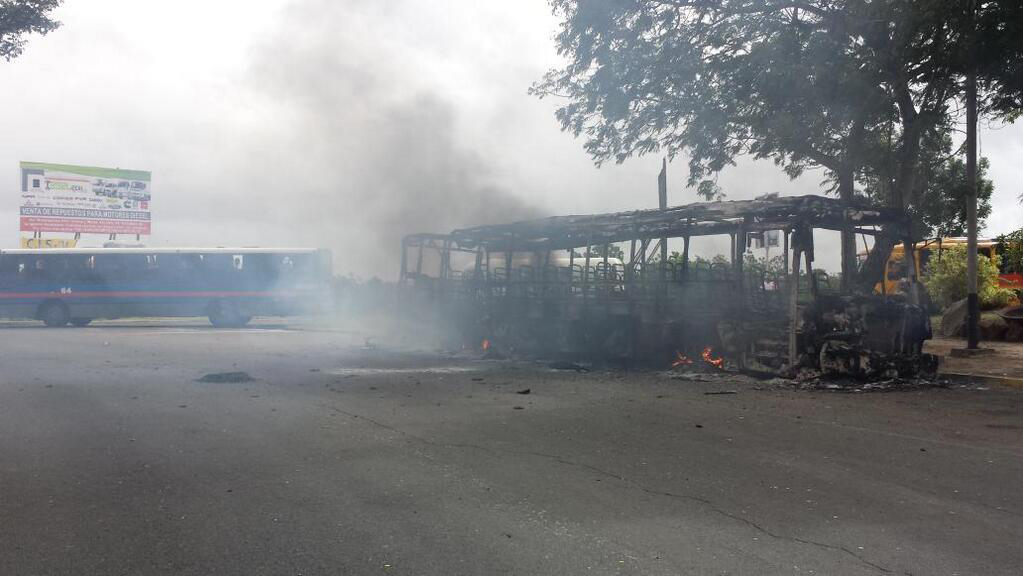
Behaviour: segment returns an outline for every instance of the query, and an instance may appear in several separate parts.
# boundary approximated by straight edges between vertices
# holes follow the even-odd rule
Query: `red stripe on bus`
[[[26,292],[22,293],[10,292],[0,292],[0,299],[19,299],[43,297],[52,298],[94,298],[101,297],[112,298],[157,297],[207,298],[226,297],[258,297],[295,296],[295,293],[274,292],[209,291],[198,291],[194,292],[180,291],[84,291],[67,293],[55,292]]]

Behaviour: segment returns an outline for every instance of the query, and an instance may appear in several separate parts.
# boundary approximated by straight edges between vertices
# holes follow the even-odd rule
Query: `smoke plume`
[[[267,131],[256,130],[253,141],[242,143],[248,153],[239,159],[239,171],[250,174],[264,186],[271,181],[279,190],[252,195],[248,217],[293,226],[296,238],[334,248],[337,270],[393,278],[397,270],[400,236],[416,231],[446,232],[455,227],[514,220],[534,216],[537,210],[500,186],[500,175],[459,136],[459,107],[444,95],[458,86],[445,86],[444,78],[432,77],[418,66],[415,29],[393,27],[391,15],[409,2],[299,0],[286,11],[275,32],[256,49],[247,81],[254,108],[267,115]]]

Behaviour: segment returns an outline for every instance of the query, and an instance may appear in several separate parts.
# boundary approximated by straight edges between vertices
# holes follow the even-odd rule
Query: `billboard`
[[[50,232],[147,235],[151,234],[151,172],[29,162],[20,162],[21,185],[20,230],[24,232]]]
[[[46,238],[21,238],[20,246],[24,249],[59,249],[76,248],[78,240],[74,239]]]

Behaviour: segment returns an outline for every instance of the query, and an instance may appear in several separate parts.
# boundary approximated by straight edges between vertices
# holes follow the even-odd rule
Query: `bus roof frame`
[[[273,253],[271,254],[314,254],[327,250],[316,248],[298,248],[212,247],[184,247],[176,248],[170,247],[150,248],[142,247],[120,248],[77,248],[0,249],[0,255],[91,255],[108,254],[112,255],[123,254],[228,254],[236,255]]]
[[[905,238],[909,233],[909,219],[905,212],[890,208],[876,206],[863,199],[849,201],[815,195],[781,197],[764,197],[751,200],[704,202],[666,208],[602,214],[557,216],[513,223],[481,226],[456,230],[447,235],[410,235],[405,239],[414,243],[444,239],[462,249],[482,248],[492,251],[531,251],[566,249],[597,244],[610,244],[642,238],[655,238],[733,234],[743,231],[749,233],[780,229],[789,230],[800,227],[836,230],[853,229],[858,233],[874,235],[882,232],[867,227],[889,227],[888,235]]]

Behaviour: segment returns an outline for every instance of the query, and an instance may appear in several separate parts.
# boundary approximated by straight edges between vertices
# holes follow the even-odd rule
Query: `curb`
[[[990,375],[949,372],[939,372],[938,376],[943,377],[958,383],[965,383],[974,384],[981,383],[985,384],[1012,388],[1023,389],[1023,378],[1006,377]]]

